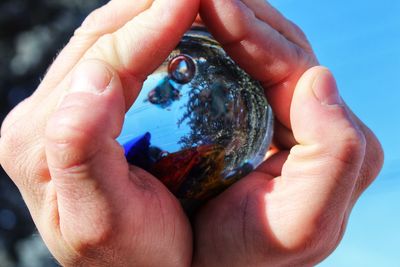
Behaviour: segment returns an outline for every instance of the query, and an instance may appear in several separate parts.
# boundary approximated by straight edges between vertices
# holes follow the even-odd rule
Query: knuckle
[[[45,134],[47,140],[54,144],[59,145],[71,145],[85,141],[87,136],[83,130],[73,121],[73,119],[68,116],[64,116],[64,114],[55,114],[49,121],[47,125]]]
[[[94,58],[105,62],[109,65],[116,70],[118,70],[125,75],[128,75],[138,81],[144,81],[147,77],[147,75],[136,72],[132,66],[132,55],[134,54],[138,55],[140,50],[144,49],[145,44],[131,37],[136,35],[129,32],[129,29],[125,28],[121,28],[118,32],[102,35],[97,41],[87,52],[84,57],[87,59],[92,59]]]
[[[370,184],[375,180],[383,166],[384,160],[384,152],[382,146],[374,134],[368,129],[365,132],[367,142],[365,158],[361,169],[359,178],[356,184],[356,193],[360,194],[367,189]]]
[[[88,15],[80,26],[75,30],[73,35],[70,41],[70,44],[73,43],[80,45],[80,44],[85,42],[85,40],[96,40],[102,35],[106,33],[108,29],[112,27],[112,26],[118,18],[114,14],[110,13],[104,13],[108,10],[104,6],[95,10]],[[108,17],[105,20],[105,14]]]
[[[46,147],[50,153],[56,157],[57,166],[53,166],[51,167],[63,169],[81,165],[91,159],[96,152],[96,129],[94,129],[93,122],[83,120],[79,121],[82,116],[80,116],[81,112],[79,107],[69,107],[69,108],[56,112],[50,119],[47,125],[45,133]],[[65,115],[67,111],[69,115]]]
[[[304,41],[309,45],[308,39],[306,35],[302,29],[295,23],[292,21],[288,20],[289,24],[297,36]]]
[[[287,259],[296,259],[292,263],[297,266],[313,266],[321,261],[333,252],[338,245],[343,234],[341,224],[337,224],[337,220],[333,220],[329,218],[324,218],[321,216],[316,219],[312,228],[307,234],[300,235],[297,241],[292,246],[287,249]]]
[[[130,47],[123,45],[118,45],[118,41],[115,34],[106,34],[101,36],[93,46],[89,49],[85,55],[85,59],[91,59],[95,58],[103,61],[115,68],[119,66],[125,66],[127,58],[123,57],[124,53],[121,49],[124,47]]]
[[[287,20],[288,24],[288,31],[292,33],[293,36],[295,36],[295,38],[294,42],[302,49],[307,53],[309,54],[313,54],[314,53],[311,45],[306,35],[302,29],[296,24],[292,21],[291,20]]]
[[[3,121],[1,125],[1,136],[5,135],[6,132],[13,127],[16,122],[18,122],[18,118],[19,120],[23,114],[25,114],[30,97],[28,97],[28,98],[19,103],[18,105],[13,108],[13,109],[6,117]]]
[[[45,128],[45,138],[52,143],[62,145],[66,144],[67,145],[77,143],[82,143],[88,141],[97,136],[95,134],[98,127],[98,119],[103,117],[103,114],[98,114],[100,113],[107,112],[94,106],[95,101],[94,96],[87,94],[72,94],[66,96],[63,100],[60,106],[50,117]],[[93,107],[90,113],[88,108]]]
[[[371,172],[372,174],[370,167],[363,167],[361,171],[360,176],[356,183],[355,189],[356,195],[357,196],[366,190],[371,183],[375,180],[376,176],[372,175]]]
[[[292,47],[293,55],[292,55],[289,57],[297,59],[296,62],[307,62],[312,60],[309,60],[309,54],[304,49],[304,48],[296,44],[292,44]],[[290,62],[290,60],[289,58],[285,61]],[[287,73],[290,73],[290,71],[289,69]]]
[[[97,8],[88,15],[84,20],[80,28],[80,30],[84,31],[88,31],[99,26],[104,21],[102,17],[102,10],[101,8]]]
[[[34,138],[28,135],[32,130],[27,126],[21,124],[11,129],[4,135],[0,138],[0,163],[9,176],[20,189],[25,188],[35,191],[36,187],[32,186],[32,182],[40,182],[47,179],[49,177],[46,159],[41,138]]]
[[[290,20],[288,20],[288,21],[290,25],[296,33],[298,35],[305,39],[307,39],[306,36],[301,28],[296,24],[294,22]]]
[[[112,25],[117,17],[115,17],[113,13],[106,12],[108,11],[108,7],[107,6],[109,3],[104,6],[96,9],[89,14],[84,20],[80,27],[76,30],[74,35],[78,36],[87,35],[97,35],[102,33],[97,31],[105,28],[104,24]],[[107,16],[107,20],[104,19],[106,14]]]
[[[9,129],[6,133],[1,136],[0,143],[0,159],[3,166],[6,170],[15,165],[15,161],[19,155],[24,154],[22,151],[26,151],[26,146],[25,141],[26,138],[23,133],[26,132],[16,125]]]
[[[171,22],[170,20],[165,17],[161,16],[154,16],[147,13],[146,15],[138,16],[131,22],[132,24],[127,27],[121,28],[121,33],[127,33],[134,34],[138,30],[146,32],[146,35],[153,35],[157,36],[161,32],[172,32],[176,31],[176,24]]]
[[[69,240],[70,247],[71,247],[79,260],[84,266],[92,265],[91,262],[97,262],[100,260],[110,263],[115,263],[115,254],[116,248],[113,240],[115,232],[111,226],[104,228],[95,227],[95,231],[91,231],[88,233],[74,236],[73,239]]]
[[[81,215],[80,221],[67,219],[68,213],[64,213],[60,220],[65,220],[65,224],[62,224],[61,231],[64,239],[69,245],[78,257],[82,259],[106,259],[111,257],[110,252],[114,250],[115,245],[119,245],[115,241],[119,239],[116,229],[118,229],[119,221],[115,218],[117,216],[110,206],[102,206],[97,205],[96,212],[88,212]],[[72,215],[72,218],[76,218],[76,215]],[[68,212],[75,212],[71,210]]]
[[[92,255],[95,250],[98,254],[98,251],[103,249],[107,247],[112,241],[113,231],[111,227],[104,228],[106,227],[98,228],[97,226],[96,231],[92,231],[90,234],[80,235],[75,244],[73,245],[76,251],[81,255],[87,256]]]
[[[294,259],[290,261],[290,266],[314,266],[330,255],[335,249],[338,246],[339,242],[332,242],[325,240],[320,240],[311,239],[304,242],[303,247],[298,249],[293,250],[286,255],[288,259]]]
[[[364,158],[366,149],[366,140],[365,136],[358,128],[353,125],[348,125],[343,127],[340,133],[340,137],[336,141],[336,145],[330,148],[334,151],[332,151],[331,156],[335,158],[346,165],[353,166],[358,163],[361,163]]]

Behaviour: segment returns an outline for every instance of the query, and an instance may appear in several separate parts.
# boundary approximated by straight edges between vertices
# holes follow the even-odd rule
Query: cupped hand
[[[20,189],[36,224],[48,247],[59,262],[66,266],[189,266],[193,260],[193,266],[260,266],[311,265],[326,257],[340,241],[350,211],[356,200],[378,173],[382,163],[382,151],[374,135],[353,115],[340,98],[333,78],[329,71],[319,67],[311,48],[301,31],[263,0],[201,0],[200,12],[204,22],[234,60],[255,78],[261,81],[277,118],[275,144],[279,151],[254,172],[211,201],[197,215],[192,229],[178,202],[158,180],[138,168],[128,166],[121,148],[115,140],[121,129],[125,112],[134,101],[145,79],[169,54],[192,23],[199,9],[199,1],[140,0],[136,1],[112,0],[105,6],[91,14],[58,57],[35,93],[14,109],[1,126],[0,160],[4,168]]]
[[[262,83],[276,117],[275,137],[276,153],[257,169],[210,202],[197,215],[194,228],[195,243],[194,252],[194,266],[312,266],[328,256],[336,247],[342,238],[350,212],[357,199],[377,175],[382,166],[383,154],[381,147],[375,136],[348,108],[339,95],[335,80],[329,70],[319,66],[311,47],[302,31],[264,0],[202,0],[201,5],[201,15],[204,22],[229,55],[251,75]]]
[[[3,167],[19,188],[41,235],[55,258],[64,266],[189,266],[192,259],[192,235],[189,222],[176,199],[159,181],[142,170],[128,165],[122,148],[115,140],[121,130],[126,109],[130,106],[141,88],[143,82],[165,59],[178,43],[197,15],[200,1],[141,0],[129,1],[112,0],[105,6],[93,12],[85,21],[58,57],[35,93],[14,109],[4,122],[1,129],[0,160]]]

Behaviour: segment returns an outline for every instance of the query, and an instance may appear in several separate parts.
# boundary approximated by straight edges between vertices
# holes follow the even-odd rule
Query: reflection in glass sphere
[[[140,94],[132,107],[127,113],[122,133],[117,140],[124,146],[128,162],[146,170],[161,180],[186,206],[209,199],[246,175],[261,164],[269,147],[272,136],[273,115],[259,83],[253,80],[231,60],[217,42],[203,28],[190,30],[167,59],[145,82]]]
[[[196,68],[195,64],[191,58],[189,56],[185,55],[178,55],[178,56],[172,59],[169,63],[168,69],[169,75],[174,81],[181,84],[185,84],[191,81],[193,78],[195,74]]]

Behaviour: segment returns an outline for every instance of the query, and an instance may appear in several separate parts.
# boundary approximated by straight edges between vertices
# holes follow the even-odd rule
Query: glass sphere
[[[118,140],[124,147],[128,162],[144,169],[162,181],[184,204],[193,201],[201,202],[214,196],[253,170],[262,163],[271,142],[273,125],[273,114],[264,95],[264,89],[230,59],[221,47],[204,28],[194,28],[183,36],[182,40],[162,65],[146,80],[140,93],[131,109],[127,112],[122,132]]]

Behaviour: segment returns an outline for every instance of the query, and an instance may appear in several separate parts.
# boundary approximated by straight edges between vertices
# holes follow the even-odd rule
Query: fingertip
[[[298,88],[311,88],[314,81],[317,77],[319,75],[324,72],[330,72],[330,70],[326,67],[320,65],[318,66],[314,66],[306,70],[301,77],[300,77],[296,86]]]
[[[294,98],[300,95],[313,95],[316,101],[323,105],[343,105],[343,102],[340,96],[336,81],[331,71],[327,67],[321,66],[314,66],[306,71],[300,78],[296,86],[294,94]]]
[[[79,92],[83,92],[97,94],[101,94],[109,87],[112,80],[116,75],[110,66],[100,60],[89,59],[81,62],[74,70],[71,79],[71,84],[69,88],[69,93]]]
[[[335,78],[334,77],[330,70],[325,68],[321,68],[317,76],[314,80],[312,87],[314,93],[316,98],[324,105],[342,105],[343,103],[338,90]]]

